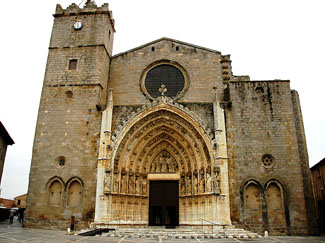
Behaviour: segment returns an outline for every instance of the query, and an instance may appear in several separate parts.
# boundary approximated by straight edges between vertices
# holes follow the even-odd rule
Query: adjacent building
[[[313,185],[315,197],[317,208],[317,216],[320,228],[321,228],[322,232],[325,232],[325,158],[318,163],[311,167],[311,170]]]
[[[72,221],[77,229],[90,225],[136,227],[159,226],[200,227],[211,222],[226,226],[231,225],[260,233],[266,230],[274,234],[314,234],[316,229],[316,213],[311,184],[311,178],[298,93],[291,89],[289,80],[250,80],[249,76],[234,76],[232,69],[230,55],[225,55],[218,51],[168,38],[162,38],[116,55],[112,55],[115,26],[115,22],[107,4],[99,7],[89,0],[82,9],[73,3],[65,10],[58,4],[54,16],[54,21],[35,134],[28,193],[25,226],[68,228]]]
[[[16,207],[21,208],[26,208],[26,202],[27,194],[21,194],[23,195],[16,196],[14,199],[14,200]]]
[[[2,175],[5,161],[5,158],[8,144],[9,145],[13,145],[14,143],[13,139],[12,139],[7,131],[1,121],[0,122],[0,186],[1,184]],[[1,190],[0,192],[1,194]]]

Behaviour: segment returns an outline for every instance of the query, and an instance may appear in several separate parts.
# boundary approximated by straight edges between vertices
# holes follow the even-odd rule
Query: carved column
[[[217,215],[216,220],[219,223],[224,223],[231,224],[230,215],[229,187],[228,170],[227,142],[226,139],[225,117],[223,105],[219,102],[218,92],[217,88],[213,88],[215,89],[215,100],[213,104],[214,118],[215,131],[215,135],[216,151],[215,150],[216,163],[213,167],[220,167],[220,171],[219,173],[220,179],[218,178],[219,181],[216,183],[220,183],[220,187],[221,193],[216,201],[216,211]],[[216,177],[215,172],[214,172],[213,176]]]
[[[112,173],[110,172],[109,181],[105,180],[105,177],[108,178],[106,175],[106,170],[111,171],[111,169],[109,165],[109,161],[111,156],[111,131],[112,123],[113,101],[113,90],[109,88],[108,93],[108,98],[107,107],[102,113],[102,118],[99,149],[99,154],[97,168],[97,182],[96,195],[95,218],[95,223],[104,223],[109,221],[110,202],[109,204],[110,195],[104,195],[105,185],[106,183],[106,189],[109,185],[110,191],[106,193],[110,193],[111,191],[113,181],[112,180],[113,178]]]

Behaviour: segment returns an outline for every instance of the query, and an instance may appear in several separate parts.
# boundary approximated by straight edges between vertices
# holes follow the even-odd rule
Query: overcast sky
[[[114,55],[163,37],[167,37],[217,50],[224,54],[231,54],[233,75],[249,75],[254,80],[291,79],[291,88],[299,91],[304,122],[310,162],[310,167],[325,157],[325,114],[324,110],[325,84],[324,76],[325,38],[325,0],[294,1],[286,0],[277,1],[205,0],[196,1],[192,0],[109,0],[101,1],[97,0],[97,6],[107,2],[116,22],[116,30],[113,51]],[[27,192],[29,172],[35,127],[53,20],[53,15],[57,2],[65,8],[74,1],[64,0],[28,1],[19,0],[15,1],[2,1],[0,20],[1,25],[0,54],[1,60],[0,99],[0,119],[16,143],[8,148],[1,185],[2,191],[0,197],[11,198]],[[75,0],[76,5],[80,4],[82,0]]]

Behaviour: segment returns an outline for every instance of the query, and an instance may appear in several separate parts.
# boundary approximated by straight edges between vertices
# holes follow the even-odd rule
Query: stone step
[[[178,228],[174,229],[154,228],[156,229],[148,228],[120,228],[114,230],[116,231],[111,231],[107,233],[102,233],[101,236],[108,237],[117,237],[140,238],[171,238],[178,239],[211,238],[215,239],[220,238],[263,238],[259,235],[242,229],[237,229],[233,228],[229,229],[199,230],[200,229],[194,230]]]

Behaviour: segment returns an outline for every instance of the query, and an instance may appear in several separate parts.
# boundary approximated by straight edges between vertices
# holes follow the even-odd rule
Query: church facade
[[[313,234],[315,227],[315,208],[308,162],[308,157],[298,93],[290,89],[289,80],[251,81],[249,76],[233,76],[230,57],[214,50],[167,38],[163,38],[125,52],[113,56],[114,20],[107,4],[99,7],[89,0],[82,9],[73,3],[65,10],[58,4],[56,9],[35,135],[28,193],[25,227],[68,228],[72,223],[78,229],[92,224],[101,227],[109,226],[142,227],[155,226],[192,227],[215,224],[223,226],[234,226],[261,233],[266,230],[278,234]]]

